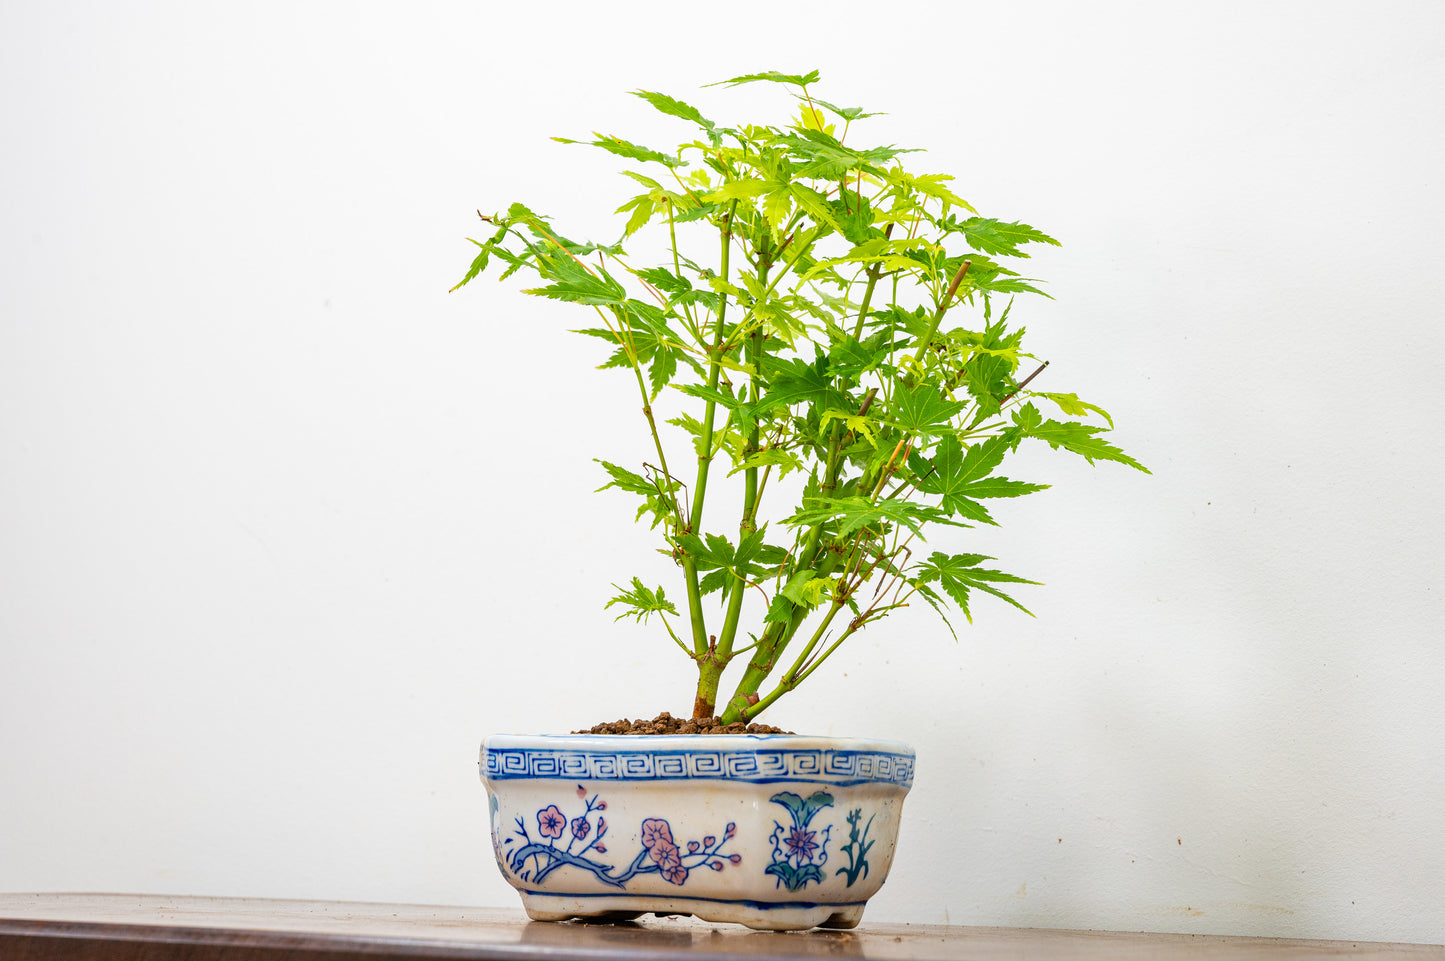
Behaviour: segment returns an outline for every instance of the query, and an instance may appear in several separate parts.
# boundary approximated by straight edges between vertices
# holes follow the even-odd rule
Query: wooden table
[[[92,894],[0,894],[0,961],[384,961],[388,959],[487,959],[491,961],[624,961],[681,958],[715,961],[735,959],[859,958],[868,959],[1162,959],[1358,959],[1445,958],[1445,946],[1290,940],[1206,936],[865,923],[856,930],[768,933],[680,918],[656,918],[625,925],[531,923],[517,910],[330,902]]]

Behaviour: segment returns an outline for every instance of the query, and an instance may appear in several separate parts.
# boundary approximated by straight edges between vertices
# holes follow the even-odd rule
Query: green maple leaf
[[[795,604],[811,609],[821,604],[825,593],[833,587],[834,582],[832,578],[817,576],[812,570],[804,570],[794,574],[782,589],[779,596]]]
[[[571,258],[564,255],[552,258],[544,265],[539,263],[538,268],[543,277],[555,281],[547,287],[527,289],[526,293],[584,305],[605,306],[620,305],[627,299],[625,288],[600,267],[593,273]]]
[[[773,567],[781,560],[780,549],[764,544],[764,527],[746,534],[736,547],[724,536],[710,533],[701,538],[695,534],[686,534],[677,538],[676,543],[693,558],[696,570],[709,573],[699,582],[700,593],[705,595],[722,588],[737,579],[747,580],[751,577],[769,573],[769,568],[754,562],[760,561]]]
[[[766,390],[757,406],[762,411],[805,404],[827,408],[847,409],[851,403],[849,397],[837,389],[827,371],[827,358],[811,364],[801,358],[792,358],[786,361],[770,358],[767,363],[768,380]]]
[[[658,486],[643,476],[612,463],[600,460],[596,460],[608,473],[612,478],[608,483],[597,489],[598,492],[614,487],[630,492],[649,496],[659,493]]]
[[[1033,285],[1039,281],[1032,278],[1021,277],[1017,272],[1009,269],[980,254],[969,255],[970,268],[964,279],[963,287],[969,290],[977,290],[995,293],[1034,293],[1053,299],[1050,295]]]
[[[1000,583],[1036,584],[1040,583],[994,570],[979,568],[977,564],[993,558],[978,554],[947,555],[937,551],[913,569],[918,573],[915,586],[938,582],[967,618],[972,621],[969,605],[971,591],[978,590],[996,596],[1032,616],[1032,612],[993,584]]]
[[[551,139],[566,144],[580,144],[598,147],[616,155],[629,159],[647,162],[656,162],[672,168],[686,166],[685,162],[661,152],[614,136],[601,134],[594,131],[595,141],[581,141],[558,137]]]
[[[1001,222],[993,218],[974,217],[958,223],[951,218],[943,225],[959,230],[972,248],[987,254],[1029,258],[1029,254],[1019,249],[1022,244],[1033,243],[1044,243],[1060,247],[1060,242],[1027,224]]]
[[[1076,393],[1054,393],[1030,391],[1032,395],[1048,399],[1057,405],[1063,413],[1074,416],[1087,416],[1089,412],[1097,413],[1107,421],[1109,428],[1113,427],[1112,417],[1102,408],[1079,399]]]
[[[834,218],[833,213],[823,195],[800,183],[793,183],[789,189],[792,197],[817,223],[826,225],[840,232],[842,228]]]
[[[847,121],[851,121],[874,116],[887,115],[879,112],[864,112],[863,108],[855,107],[840,107],[813,96],[813,102],[830,110]]]
[[[848,333],[840,331],[833,336],[828,355],[828,373],[832,376],[849,378],[855,380],[865,373],[883,366],[896,350],[906,346],[908,342],[901,340],[895,341],[890,332],[885,330],[876,333],[861,341],[854,338]]]
[[[903,152],[913,152],[903,148],[884,147],[856,150],[844,146],[830,134],[820,130],[805,129],[778,139],[785,145],[803,162],[795,175],[800,178],[815,179],[834,182],[854,171],[861,170],[878,175],[884,174],[883,165]]]
[[[1020,436],[1037,438],[1045,441],[1054,449],[1063,448],[1084,457],[1090,464],[1100,460],[1120,462],[1147,474],[1151,472],[1139,462],[1096,435],[1106,431],[1105,427],[1088,425],[1076,422],[1062,422],[1055,420],[1042,420],[1038,410],[1030,403],[1014,412],[1013,421]]]
[[[655,400],[663,388],[671,381],[677,370],[677,352],[671,349],[659,348],[654,355],[648,371],[648,381],[650,389],[650,400]]]
[[[990,438],[964,448],[956,436],[947,436],[937,447],[929,460],[915,454],[910,460],[910,466],[916,476],[915,484],[921,491],[941,497],[940,507],[945,511],[989,524],[995,523],[983,505],[976,503],[978,498],[1022,496],[1045,489],[1048,485],[1037,485],[991,476],[1012,446],[1010,438],[1005,436]]]
[[[666,520],[672,514],[668,495],[673,494],[681,485],[676,481],[670,481],[666,487],[632,471],[602,460],[597,460],[612,478],[608,483],[597,489],[599,492],[613,487],[642,496],[643,502],[638,508],[636,516],[639,520],[643,515],[650,512],[653,516],[652,527]]]
[[[643,90],[632,91],[633,95],[643,99],[662,113],[690,121],[703,128],[710,133],[715,129],[715,124],[701,115],[695,107],[662,93]]]
[[[953,429],[950,420],[966,407],[966,403],[948,400],[938,387],[925,384],[898,390],[893,399],[886,422],[910,434],[937,436],[949,433]]]
[[[653,590],[646,588],[638,577],[633,577],[631,581],[632,587],[629,591],[615,584],[611,585],[620,593],[604,604],[604,610],[618,604],[631,608],[618,615],[614,620],[620,620],[626,617],[631,617],[643,624],[652,613],[665,613],[677,616],[678,612],[674,605],[666,599],[664,591],[661,586]]]
[[[750,200],[777,189],[777,184],[759,179],[747,178],[727,182],[719,185],[706,195],[704,199],[709,201]]]
[[[921,529],[925,524],[932,523],[960,526],[939,509],[894,498],[884,498],[876,502],[860,496],[821,498],[804,496],[802,507],[784,522],[791,526],[807,526],[836,522],[838,535],[845,536],[862,528],[891,524],[900,524],[907,527],[915,534],[921,536]]]
[[[814,70],[804,75],[789,75],[774,71],[743,75],[715,83],[707,86],[727,85],[731,86],[760,81],[792,84],[802,86],[817,82],[820,78],[820,71]]]

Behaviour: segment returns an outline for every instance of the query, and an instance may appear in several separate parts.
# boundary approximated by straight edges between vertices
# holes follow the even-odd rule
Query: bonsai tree
[[[1026,352],[1013,308],[1015,296],[1042,292],[1008,265],[1028,257],[1026,246],[1059,242],[1028,224],[982,217],[953,189],[948,174],[909,172],[899,147],[858,145],[851,126],[874,115],[814,97],[817,71],[804,75],[752,74],[725,81],[730,86],[764,81],[793,91],[799,110],[790,124],[722,126],[662,92],[636,91],[636,96],[691,128],[691,137],[669,152],[598,133],[589,143],[630,163],[622,172],[638,191],[616,210],[627,218],[615,243],[575,242],[548,218],[520,204],[481,219],[491,228],[458,288],[499,261],[502,280],[522,271],[541,280],[525,292],[579,306],[591,321],[577,332],[604,342],[604,363],[634,382],[655,458],[631,465],[600,461],[610,487],[632,497],[676,566],[682,589],[670,595],[634,576],[605,604],[642,623],[656,617],[667,640],[697,665],[693,717],[720,715],[722,723],[751,720],[807,679],[850,637],[905,605],[926,601],[947,621],[950,602],[967,618],[979,592],[1026,610],[1007,591],[1030,580],[995,569],[984,555],[924,550],[926,533],[995,522],[986,502],[1030,494],[1046,486],[1000,477],[1001,466],[1026,440],[1144,471],[1145,467],[1101,437],[1114,426],[1107,412],[1071,393],[1042,392],[1031,385],[1047,365]],[[666,252],[659,263],[635,264],[625,249],[643,231],[660,238]],[[741,484],[741,511],[725,516],[707,509],[722,484]],[[721,683],[733,667],[730,694]]]

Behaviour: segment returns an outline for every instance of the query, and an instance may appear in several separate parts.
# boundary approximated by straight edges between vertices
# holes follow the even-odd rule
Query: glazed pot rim
[[[709,750],[725,751],[774,750],[805,750],[863,751],[915,756],[914,748],[905,742],[862,737],[796,734],[749,734],[745,733],[711,734],[532,734],[497,733],[484,737],[481,748],[583,749],[591,744],[610,751],[625,750],[652,752],[685,746],[692,751],[704,746]]]
[[[490,735],[482,742],[478,767],[487,784],[508,780],[617,781],[699,783],[719,782],[773,784],[784,781],[836,785],[878,784],[906,791],[912,786],[916,757],[913,747],[894,741],[797,735]]]

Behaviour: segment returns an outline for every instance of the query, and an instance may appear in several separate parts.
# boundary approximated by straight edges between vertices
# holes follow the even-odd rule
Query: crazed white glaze
[[[691,914],[706,920],[739,922],[755,928],[780,929],[856,925],[866,900],[879,889],[892,863],[903,799],[913,781],[913,749],[897,742],[787,735],[655,736],[589,735],[494,735],[483,741],[480,768],[489,795],[493,844],[502,874],[520,893],[529,916],[541,920],[650,912]]]

